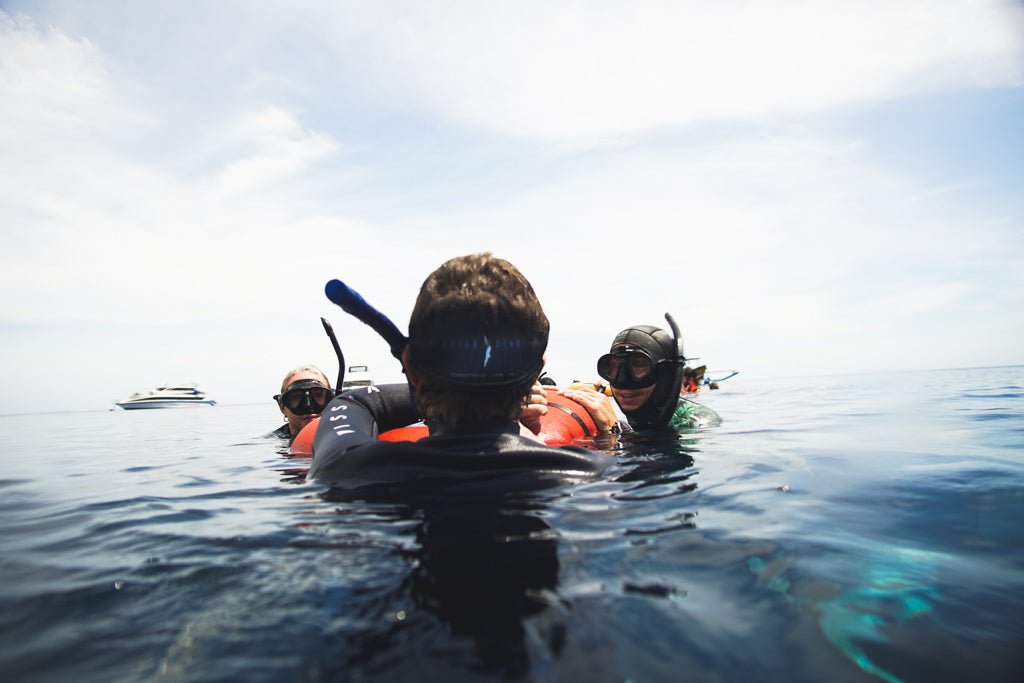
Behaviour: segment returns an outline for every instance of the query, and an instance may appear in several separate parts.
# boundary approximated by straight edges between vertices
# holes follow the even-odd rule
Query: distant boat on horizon
[[[145,394],[135,393],[130,397],[119,401],[114,401],[116,405],[126,410],[210,406],[216,406],[216,401],[208,398],[205,392],[201,390],[194,384],[189,385],[169,386],[161,386]]]

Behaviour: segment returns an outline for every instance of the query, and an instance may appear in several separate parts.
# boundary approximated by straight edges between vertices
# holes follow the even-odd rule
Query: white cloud
[[[840,137],[800,114],[930,90],[1021,83],[1020,11],[998,4],[952,2],[844,4],[506,3],[269,5],[240,23],[227,61],[217,59],[224,23],[165,8],[154,21],[141,11],[124,28],[102,15],[103,3],[65,6],[62,16],[83,12],[89,32],[0,14],[0,315],[5,377],[31,379],[29,370],[80,379],[83,397],[115,364],[120,381],[154,372],[149,383],[182,378],[231,388],[230,401],[278,382],[284,370],[306,359],[334,369],[317,317],[331,317],[351,362],[367,361],[382,378],[397,379],[397,368],[374,333],[328,304],[321,293],[325,280],[341,276],[404,327],[419,285],[434,267],[450,256],[488,249],[514,262],[534,283],[552,320],[551,367],[557,378],[585,377],[618,328],[675,314],[691,352],[711,365],[780,373],[858,368],[874,362],[890,368],[948,365],[949,350],[980,363],[1020,358],[1013,342],[1023,334],[1024,288],[1018,204],[984,195],[986,183],[949,171],[934,181],[884,166],[853,132]],[[763,123],[716,130],[714,138],[662,130],[701,121]],[[450,163],[458,180],[435,184],[432,169]],[[358,131],[388,142],[387,164]],[[435,204],[414,203],[440,184],[448,194]],[[528,137],[509,155],[507,138],[481,129]],[[104,390],[103,400],[143,386]],[[529,172],[501,164],[526,159]],[[345,104],[363,107],[350,119]],[[230,96],[210,96],[219,84]],[[62,334],[79,330],[73,345]]]
[[[1005,241],[1015,234],[996,211],[979,210],[968,185],[959,192],[930,193],[926,181],[907,179],[876,164],[859,145],[804,135],[780,135],[696,146],[687,150],[615,155],[594,162],[584,171],[517,197],[515,201],[433,221],[432,236],[446,250],[459,244],[457,254],[489,248],[519,265],[535,284],[553,324],[554,339],[550,356],[554,373],[587,370],[618,328],[641,322],[660,324],[666,310],[682,322],[688,350],[716,364],[783,373],[856,366],[866,354],[891,367],[942,365],[944,357],[938,348],[921,343],[927,325],[904,325],[908,313],[942,313],[942,307],[989,288],[992,278],[1014,272],[1017,250],[1006,251]],[[964,240],[961,206],[973,206],[972,225],[977,239]],[[1003,307],[1012,308],[1012,295],[1007,291]]]
[[[336,9],[335,26],[346,35],[357,34],[375,48],[391,80],[410,85],[438,112],[467,124],[517,135],[561,140],[602,137],[718,119],[762,121],[767,117],[793,115],[946,88],[1019,85],[1024,77],[1021,7],[1009,3],[962,0],[879,0],[853,3],[822,1],[774,2],[592,2],[406,3],[373,13]]]
[[[212,193],[221,199],[260,191],[299,175],[318,162],[330,158],[340,147],[326,136],[303,128],[293,114],[275,106],[265,106],[256,110],[244,111],[207,136],[209,152],[232,153],[209,180]]]
[[[867,0],[854,3],[829,0],[686,2],[587,0],[554,3],[535,0],[362,3],[312,0],[284,5],[246,1],[208,7],[203,15],[167,7],[134,15],[125,29],[98,22],[110,41],[130,43],[150,73],[165,85],[202,90],[213,100],[222,91],[241,97],[271,90],[295,101],[338,101],[357,107],[386,105],[399,112],[427,110],[450,122],[519,136],[591,144],[619,136],[710,121],[734,120],[758,123],[941,90],[1018,86],[1024,81],[1024,7],[1006,0]],[[116,5],[97,0],[80,13],[117,12]],[[218,37],[231,31],[229,45]]]
[[[74,39],[53,28],[38,30],[32,21],[22,16],[12,16],[0,11],[0,141],[8,145],[17,137],[36,131],[65,131],[76,135],[96,129],[112,132],[125,122],[135,122],[132,111],[110,86],[109,66],[101,53],[88,40]]]
[[[104,64],[105,60],[88,41],[73,39],[55,29],[37,30],[31,22],[0,14],[0,81],[12,87],[0,100],[0,132],[4,154],[0,169],[0,196],[4,209],[0,283],[5,291],[19,292],[0,303],[1,318],[25,322],[51,320],[55,313],[76,319],[173,321],[224,315],[206,305],[210,296],[225,296],[225,283],[253,292],[254,298],[238,297],[236,315],[286,304],[289,295],[272,283],[272,275],[287,262],[290,242],[305,251],[310,242],[328,246],[342,236],[358,243],[368,237],[365,229],[341,217],[323,214],[305,191],[304,180],[316,166],[339,152],[338,146],[329,136],[304,129],[293,114],[269,104],[242,110],[220,123],[214,118],[203,127],[184,131],[123,95],[140,91]],[[167,132],[186,139],[187,148],[154,155],[151,140]],[[300,286],[304,271],[300,271],[288,285]]]

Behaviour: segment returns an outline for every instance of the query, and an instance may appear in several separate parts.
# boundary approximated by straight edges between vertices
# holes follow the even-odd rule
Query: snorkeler
[[[671,336],[663,329],[648,325],[633,326],[622,331],[613,339],[610,352],[598,358],[597,373],[611,385],[612,395],[633,430],[665,429],[687,429],[717,424],[721,419],[711,409],[681,397],[680,393],[688,370],[678,327],[671,315],[666,312],[665,316],[672,330]]]
[[[335,394],[325,374],[313,365],[304,365],[291,370],[282,381],[281,392],[273,397],[283,416],[286,423],[273,431],[272,435],[284,438],[294,438],[304,426],[317,417]]]
[[[543,368],[549,323],[529,281],[510,263],[485,253],[453,258],[429,275],[422,286],[410,319],[408,338],[403,337],[394,325],[338,280],[328,284],[328,297],[381,333],[401,360],[409,384],[370,387],[341,394],[324,409],[313,444],[309,477],[343,484],[423,482],[440,479],[477,482],[512,481],[524,485],[593,476],[606,469],[608,457],[576,446],[550,447],[522,433],[518,420]],[[379,442],[376,435],[416,419],[417,413],[429,427],[429,436],[416,442]]]

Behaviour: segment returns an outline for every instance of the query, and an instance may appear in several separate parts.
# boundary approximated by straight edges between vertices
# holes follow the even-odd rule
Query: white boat
[[[348,368],[342,385],[341,390],[344,391],[360,387],[373,386],[374,383],[366,365],[353,365]]]
[[[161,386],[145,394],[135,393],[128,398],[114,403],[126,410],[207,406],[216,406],[216,401],[208,398],[206,393],[194,385],[170,386]]]

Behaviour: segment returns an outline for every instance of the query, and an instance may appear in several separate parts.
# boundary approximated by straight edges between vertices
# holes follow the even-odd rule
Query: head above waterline
[[[531,285],[514,265],[489,253],[481,253],[450,259],[428,276],[420,290],[409,322],[409,343],[402,357],[410,383],[415,389],[417,407],[425,420],[450,432],[470,431],[502,423],[515,423],[532,386],[543,368],[549,330],[549,322]]]
[[[632,426],[641,429],[657,428],[667,425],[677,405],[682,382],[685,360],[678,328],[670,315],[666,313],[666,318],[674,329],[671,335],[663,329],[649,325],[638,325],[627,328],[618,333],[611,344],[610,352],[598,359],[597,373],[610,384],[614,398]]]
[[[288,372],[281,384],[281,393],[273,397],[289,425],[289,431],[293,437],[307,424],[317,417],[335,393],[330,388],[330,382],[322,371],[311,365],[302,365]]]

